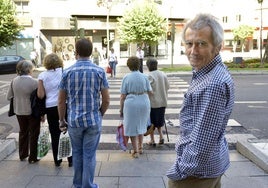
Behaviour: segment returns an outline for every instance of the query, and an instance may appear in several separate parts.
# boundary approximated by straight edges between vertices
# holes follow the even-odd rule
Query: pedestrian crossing
[[[189,86],[188,83],[183,80],[179,77],[168,77],[169,82],[170,84],[170,88],[168,92],[168,107],[167,105],[165,116],[167,128],[167,133],[163,126],[163,130],[165,141],[164,145],[170,147],[168,148],[173,148],[175,143],[178,138],[179,132],[179,120],[178,118],[183,99],[184,94],[187,90]],[[116,138],[116,134],[118,126],[122,120],[119,115],[120,103],[120,96],[121,78],[109,78],[109,82],[110,88],[109,87],[110,99],[110,106],[105,115],[103,119],[102,125],[102,132],[100,140],[100,144],[99,149],[108,149],[112,150],[116,149],[120,149],[117,143]],[[233,127],[242,126],[238,122],[231,118],[228,123],[228,127]],[[14,138],[18,139],[18,133],[13,133],[8,136],[8,138]],[[150,140],[150,136],[146,136],[144,139],[144,143],[148,143]],[[158,143],[159,138],[156,130],[155,132],[155,139]]]
[[[179,129],[179,122],[178,115],[183,101],[183,97],[189,86],[187,82],[178,77],[168,77],[169,82],[170,84],[170,88],[168,92],[168,107],[167,105],[165,116],[168,133],[169,143],[167,140],[165,128],[162,129],[165,135],[165,143],[174,145],[178,137]],[[121,120],[119,116],[120,100],[120,95],[121,79],[109,79],[110,88],[109,89],[111,101],[110,102],[110,106],[105,115],[103,121],[103,132],[100,140],[100,144],[110,143],[111,144],[117,144],[116,137],[116,129],[119,124]],[[241,126],[239,123],[232,119],[230,119],[227,126]],[[150,138],[151,137],[147,136],[143,138],[145,143],[149,142]],[[157,143],[159,138],[156,131],[155,139]]]

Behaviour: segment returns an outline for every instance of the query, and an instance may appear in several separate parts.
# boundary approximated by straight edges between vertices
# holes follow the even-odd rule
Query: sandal
[[[155,148],[156,145],[154,141],[150,141],[146,144],[150,146],[154,146]]]
[[[159,143],[160,145],[164,144],[164,139],[160,139]]]
[[[131,154],[133,158],[138,158],[138,152],[134,152]]]
[[[144,133],[144,136],[146,136],[152,133],[153,133],[155,128],[153,124],[149,127],[148,128],[146,133]]]

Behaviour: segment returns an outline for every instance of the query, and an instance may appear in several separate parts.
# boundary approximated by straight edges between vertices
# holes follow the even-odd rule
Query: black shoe
[[[55,166],[57,167],[61,166],[62,160],[59,160],[55,162]]]
[[[28,164],[33,164],[41,160],[37,159],[34,159],[36,160],[31,160],[27,161],[30,163]]]
[[[24,161],[28,158],[26,157],[24,158],[20,158],[20,161]]]

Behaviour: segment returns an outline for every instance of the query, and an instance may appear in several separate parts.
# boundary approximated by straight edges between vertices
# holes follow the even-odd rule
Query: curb
[[[252,135],[248,135],[245,137],[243,137],[238,140],[236,144],[236,150],[244,156],[250,160],[262,169],[267,173],[268,173],[268,158],[261,150],[254,146],[254,143],[263,143],[267,144],[267,140],[266,142],[264,142],[258,139]]]
[[[7,139],[5,140],[0,140],[0,146],[1,144],[0,153],[0,161],[1,161],[11,154],[16,150],[16,140],[14,139]]]

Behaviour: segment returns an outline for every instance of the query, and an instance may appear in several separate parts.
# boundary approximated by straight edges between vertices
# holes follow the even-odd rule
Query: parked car
[[[26,59],[21,56],[15,55],[3,55],[5,56],[0,56],[0,73],[16,73],[16,67],[18,63],[19,62]]]

